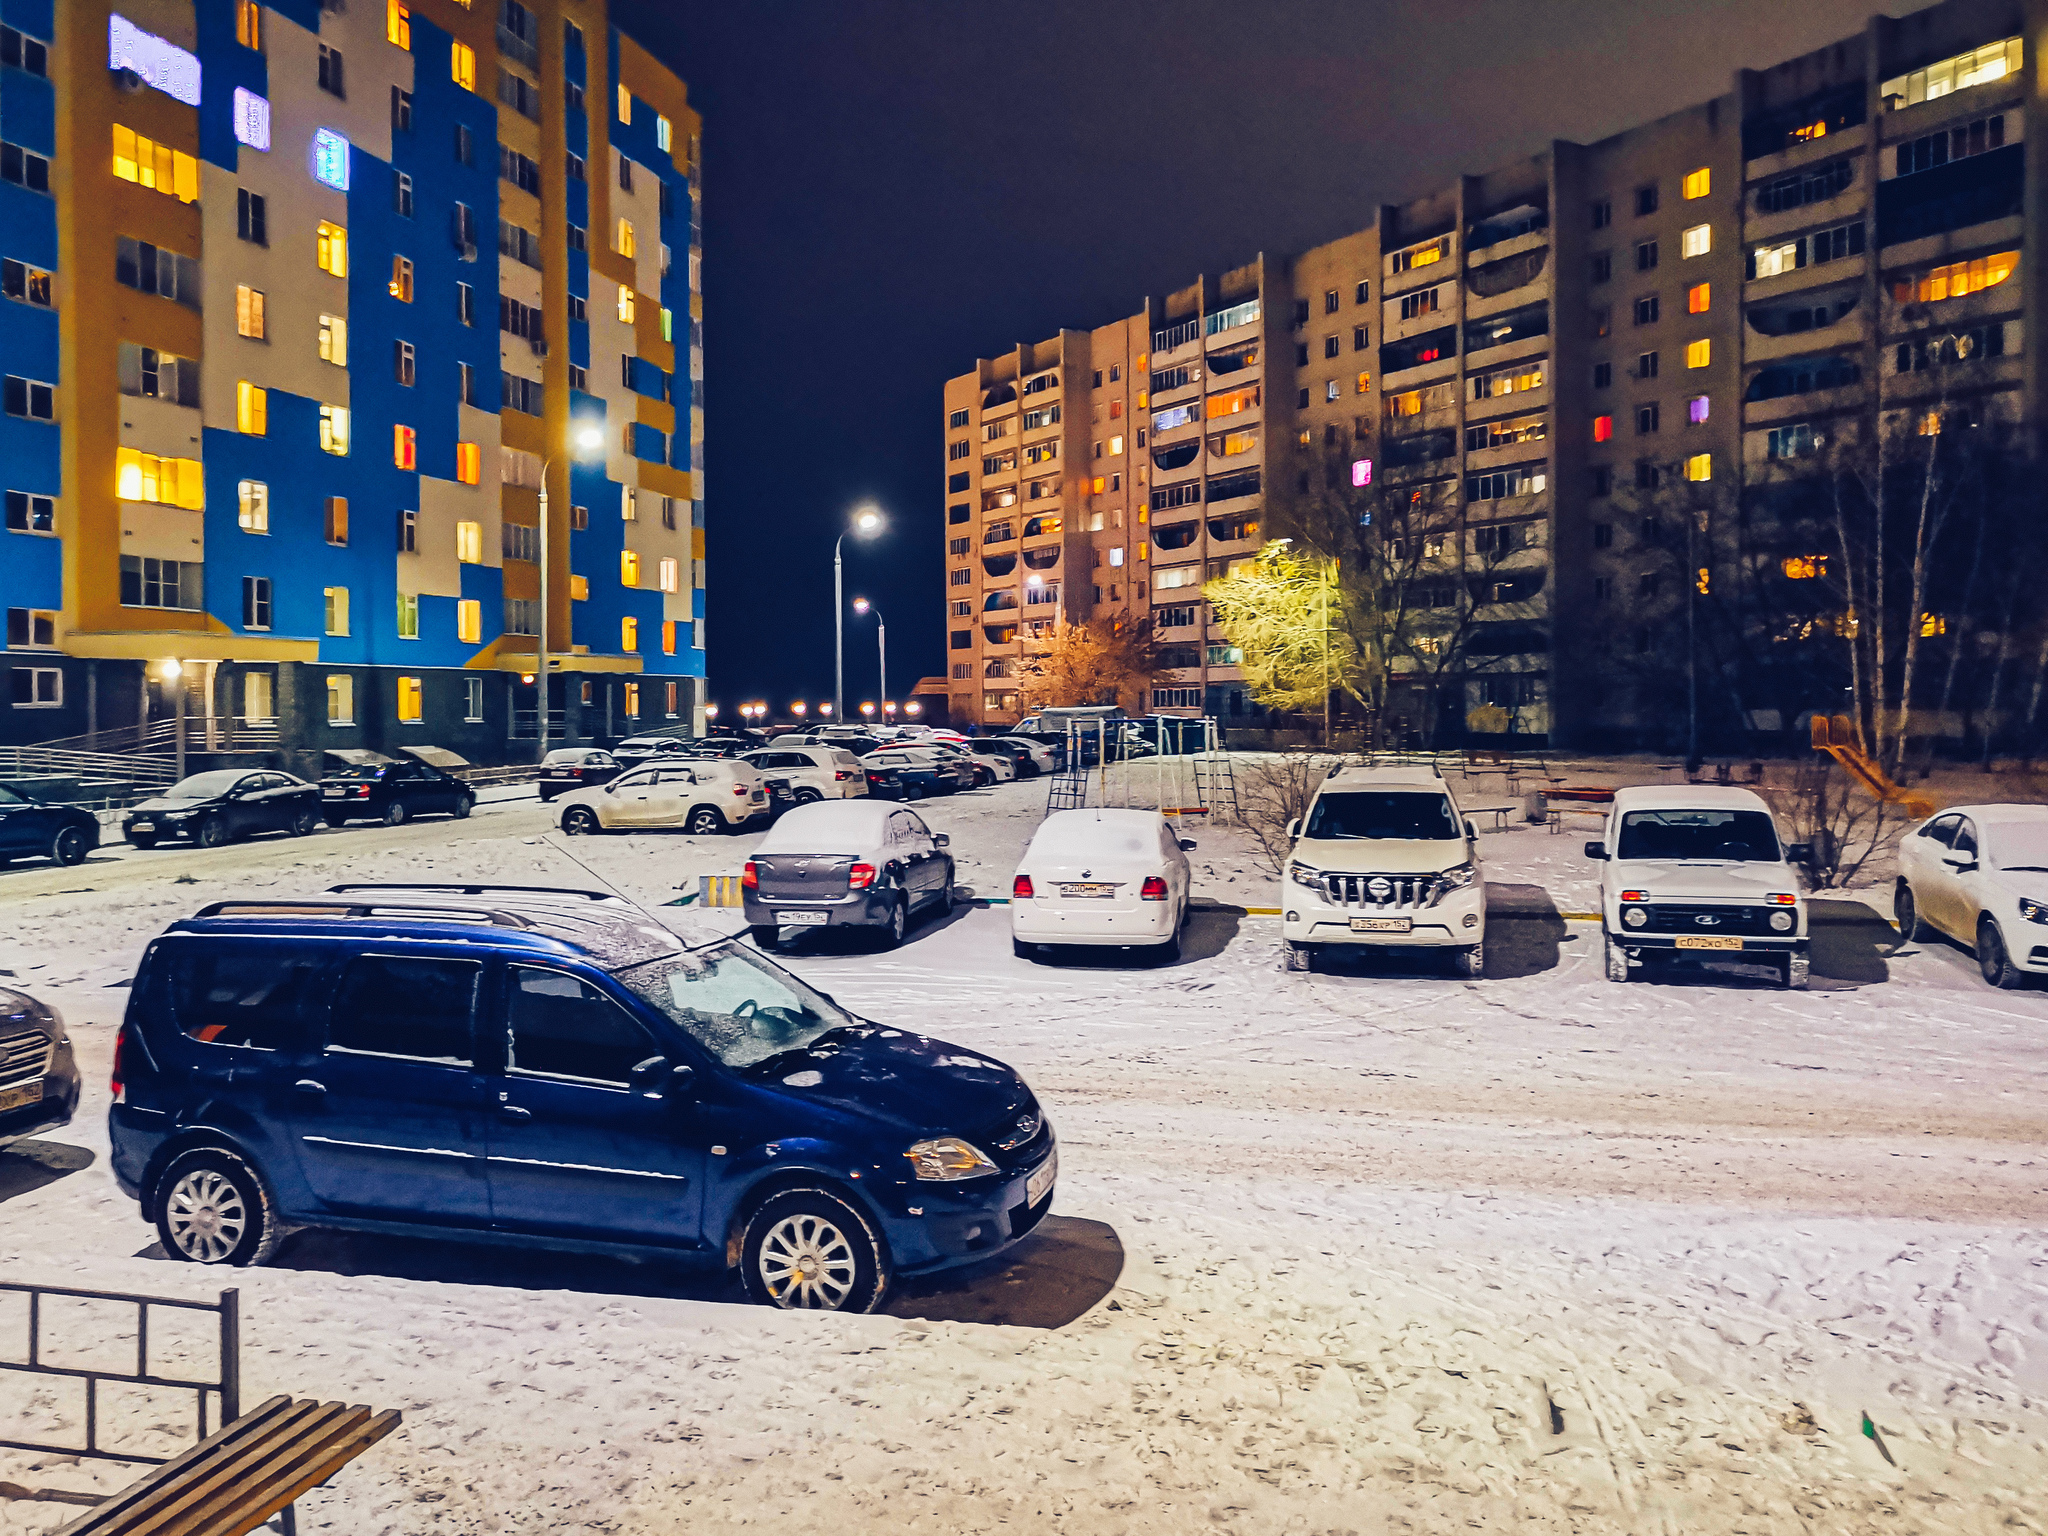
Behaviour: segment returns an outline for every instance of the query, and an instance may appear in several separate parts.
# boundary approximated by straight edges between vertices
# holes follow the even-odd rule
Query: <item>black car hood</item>
[[[202,800],[155,797],[140,802],[129,808],[129,814],[140,812],[155,812],[164,813],[196,810],[217,804],[220,797],[211,797]]]
[[[746,1070],[748,1079],[813,1105],[822,1103],[862,1118],[890,1123],[907,1133],[954,1133],[969,1137],[1001,1127],[1035,1102],[1019,1075],[1009,1066],[970,1050],[901,1030],[862,1023],[830,1032],[808,1047],[775,1056]]]

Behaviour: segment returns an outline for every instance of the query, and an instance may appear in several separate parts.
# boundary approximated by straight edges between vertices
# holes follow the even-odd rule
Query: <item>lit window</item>
[[[268,488],[265,482],[244,479],[238,483],[238,525],[245,532],[268,533]]]
[[[1709,481],[1712,476],[1712,458],[1710,454],[1703,453],[1688,457],[1684,462],[1683,469],[1684,476],[1688,481],[1699,482]]]
[[[116,483],[118,499],[175,506],[188,510],[203,510],[203,468],[199,461],[164,457],[143,453],[133,448],[121,447],[116,450]]]
[[[419,639],[419,599],[417,594],[397,593],[396,600],[397,637],[403,639]]]
[[[673,328],[672,311],[665,305],[660,312],[660,329],[662,339],[666,342],[673,342]]]
[[[397,680],[397,718],[402,723],[421,723],[423,719],[423,694],[422,681],[419,677],[401,675]]]
[[[465,599],[457,602],[458,638],[461,642],[473,644],[480,643],[481,635],[481,601]]]
[[[1708,312],[1710,305],[1710,283],[1700,283],[1688,289],[1688,312],[1695,314]]]
[[[237,431],[247,434],[264,436],[267,432],[267,391],[243,380],[236,383],[236,409]]]
[[[1708,421],[1710,410],[1709,396],[1704,395],[1690,398],[1688,405],[1688,420],[1694,424],[1702,424]]]
[[[189,203],[197,201],[199,194],[198,163],[194,157],[149,139],[124,126],[113,125],[113,171],[117,177]]]
[[[387,0],[387,42],[410,51],[410,13],[407,7],[398,0]]]
[[[404,256],[394,255],[392,261],[392,273],[389,285],[390,296],[403,302],[412,303],[414,294],[414,274],[413,263]]]
[[[1681,242],[1682,257],[1689,258],[1705,255],[1711,251],[1711,225],[1703,224],[1683,230]]]
[[[673,593],[678,591],[678,561],[673,558],[662,558],[659,563],[659,589],[664,592]]]
[[[482,541],[481,524],[473,521],[461,521],[456,524],[456,550],[459,563],[480,563],[482,559]]]
[[[677,622],[672,620],[663,622],[661,644],[663,654],[672,655],[676,654]],[[670,697],[669,714],[675,713],[673,703],[675,686],[672,682],[668,686]]]
[[[326,220],[317,225],[317,263],[321,270],[338,277],[347,277],[347,230]]]
[[[321,449],[332,454],[345,456],[349,453],[350,437],[350,414],[348,408],[332,405],[321,405],[320,410],[319,435]]]
[[[1114,436],[1109,439],[1108,446],[1108,451],[1112,456],[1121,454],[1123,450],[1124,440],[1122,436]]]
[[[1368,393],[1370,388],[1370,372],[1361,372],[1356,376],[1355,387],[1355,393],[1362,395]]]
[[[634,227],[630,221],[622,217],[617,220],[617,229],[614,249],[619,254],[629,258],[637,255],[637,240]]]
[[[618,292],[618,317],[622,322],[633,323],[635,316],[635,293],[629,286],[620,285]]]
[[[1901,303],[1915,302],[1928,303],[1967,295],[2003,283],[2016,268],[2019,253],[2008,252],[1937,267],[1918,279],[1905,279],[1894,284],[1894,298]]]
[[[621,650],[625,652],[633,652],[638,650],[638,618],[628,616],[621,619]]]
[[[331,636],[347,636],[349,632],[349,589],[345,587],[329,587],[324,589],[325,633]]]
[[[1695,199],[1709,195],[1711,177],[1709,168],[1703,167],[1686,174],[1682,182],[1682,194],[1685,199]]]
[[[266,334],[266,304],[264,292],[239,284],[236,291],[236,319],[238,335],[253,339],[264,339]]]
[[[672,147],[672,123],[663,115],[656,115],[656,140],[658,148],[668,152]]]
[[[1614,424],[1612,415],[1602,415],[1595,418],[1593,426],[1593,437],[1595,442],[1606,442],[1612,440],[1614,433]]]
[[[637,520],[637,491],[635,487],[621,486],[621,510],[622,520],[629,522]]]
[[[344,136],[330,129],[315,129],[311,145],[311,169],[315,179],[334,190],[346,192],[349,188],[350,144]]]
[[[1711,341],[1706,337],[1688,343],[1686,347],[1686,364],[1688,368],[1700,368],[1708,366],[1711,360]]]
[[[327,679],[327,715],[329,725],[350,725],[354,722],[353,699],[353,677],[348,674],[328,674]],[[329,589],[330,595],[339,590],[344,600],[344,617],[346,593],[345,589]],[[344,621],[344,628],[338,631],[330,627],[328,634],[347,634]]]
[[[238,43],[253,50],[260,50],[262,46],[261,7],[256,0],[238,0],[236,11],[236,34]]]
[[[580,574],[572,574],[570,578],[570,595],[573,601],[584,601],[588,599],[589,592],[588,585],[588,578]]]
[[[393,437],[394,467],[409,471],[416,469],[416,430],[410,426],[393,424]]]
[[[451,45],[451,75],[454,83],[466,90],[476,91],[476,58],[472,47],[458,41]]]
[[[481,445],[473,442],[458,442],[456,454],[457,479],[462,484],[479,485],[481,476]]]
[[[347,366],[347,323],[345,318],[322,313],[319,320],[318,339],[319,355],[323,360],[342,367]]]
[[[627,587],[637,587],[640,583],[640,556],[636,551],[625,550],[620,553],[620,582]]]
[[[325,507],[325,539],[331,545],[345,547],[348,542],[348,502],[346,497],[327,497]]]
[[[623,83],[617,87],[617,112],[620,123],[630,124],[632,119],[632,98],[628,89]]]

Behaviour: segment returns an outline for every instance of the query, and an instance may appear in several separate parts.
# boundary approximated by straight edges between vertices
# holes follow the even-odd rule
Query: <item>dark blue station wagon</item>
[[[1058,1164],[1053,1130],[1018,1074],[981,1054],[857,1018],[750,947],[709,933],[690,943],[624,899],[603,893],[489,886],[343,886],[306,900],[218,902],[170,928],[145,952],[117,1045],[110,1125],[113,1170],[175,1258],[204,1263],[260,1264],[295,1225],[416,1234],[737,1266],[752,1298],[784,1307],[861,1311],[877,1307],[894,1277],[980,1261],[1027,1235],[1049,1209]]]

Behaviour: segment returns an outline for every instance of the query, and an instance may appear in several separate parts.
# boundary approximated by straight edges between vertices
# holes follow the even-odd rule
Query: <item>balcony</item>
[[[534,43],[518,36],[501,24],[496,29],[497,44],[502,55],[513,60],[538,73],[540,69],[540,58],[538,49]]]
[[[1041,571],[1053,568],[1058,564],[1061,556],[1061,546],[1057,544],[1050,544],[1023,551],[1023,564],[1028,569]]]
[[[1177,551],[1192,546],[1199,535],[1201,523],[1197,520],[1170,525],[1153,527],[1152,542],[1157,549],[1164,551]]]
[[[1194,436],[1180,442],[1153,448],[1151,454],[1154,465],[1160,470],[1170,472],[1183,469],[1195,462],[1203,447],[1201,436]]]
[[[1152,349],[1155,354],[1169,353],[1198,340],[1202,334],[1202,322],[1200,317],[1194,317],[1154,332]]]
[[[982,562],[986,574],[992,578],[1000,578],[1009,576],[1015,571],[1018,557],[1015,552],[1005,554],[985,556]]]
[[[1029,538],[1044,535],[1057,535],[1063,532],[1063,518],[1057,515],[1040,515],[1027,520],[1024,530],[1024,537]]]

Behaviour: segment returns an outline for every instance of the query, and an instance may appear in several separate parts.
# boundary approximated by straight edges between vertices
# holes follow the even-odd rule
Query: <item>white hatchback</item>
[[[600,787],[573,791],[560,797],[559,825],[566,834],[577,835],[608,831],[677,827],[692,835],[705,835],[736,829],[769,811],[760,772],[744,761],[699,759],[636,769]]]
[[[2029,975],[2048,974],[2048,805],[1989,804],[1953,807],[1928,819],[1902,839],[1893,908],[1904,940],[1924,939],[1931,928],[1973,948],[1985,981],[2002,988],[2020,987]]]
[[[1013,879],[1011,911],[1014,953],[1029,958],[1057,945],[1146,947],[1168,960],[1178,957],[1192,881],[1185,853],[1196,845],[1180,838],[1159,811],[1116,808],[1063,810],[1047,816],[1027,847]]]

